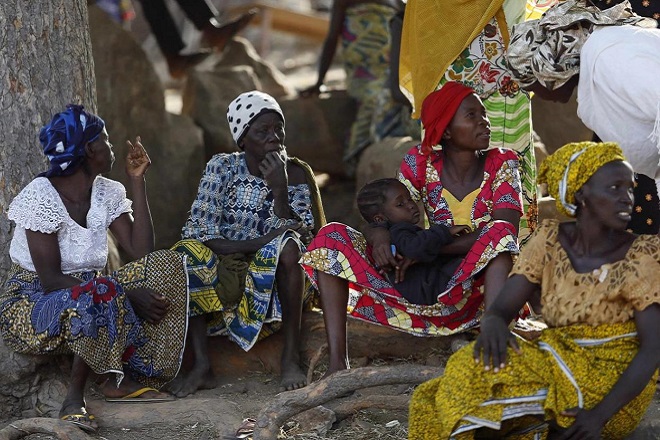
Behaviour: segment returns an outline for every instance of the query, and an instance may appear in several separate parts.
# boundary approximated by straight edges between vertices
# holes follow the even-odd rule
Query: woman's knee
[[[302,272],[302,269],[299,264],[299,261],[302,255],[300,248],[296,242],[292,240],[288,240],[285,244],[280,254],[279,259],[278,265],[286,269],[291,270],[298,267]]]

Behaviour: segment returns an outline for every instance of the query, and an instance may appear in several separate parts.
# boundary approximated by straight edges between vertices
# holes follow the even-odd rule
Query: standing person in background
[[[450,81],[458,81],[474,89],[483,102],[491,122],[491,148],[505,148],[514,150],[519,154],[524,216],[521,220],[519,239],[523,244],[537,223],[536,186],[536,169],[531,120],[531,104],[529,95],[518,86],[506,64],[505,58],[511,26],[524,20],[526,0],[472,0],[468,2],[456,0],[409,0],[406,6],[400,50],[399,79],[401,87],[413,106],[413,117],[419,117],[422,103],[426,96]]]
[[[193,67],[208,56],[210,52],[202,52],[186,55],[180,53],[186,47],[164,0],[138,0],[141,4],[143,13],[167,62],[170,74],[173,78],[178,79],[184,77],[188,68]],[[177,0],[177,2],[187,16],[202,34],[202,44],[215,50],[222,51],[230,39],[245,27],[256,14],[255,10],[249,11],[238,18],[227,22],[220,21],[219,12],[209,0]]]
[[[627,1],[603,11],[575,0],[568,0],[548,9],[541,19],[528,21],[514,27],[507,58],[512,71],[520,85],[542,99],[567,102],[577,88],[577,117],[603,141],[617,142],[635,171],[642,186],[651,179],[655,180],[655,187],[660,188],[660,83],[657,79],[660,74],[660,29],[656,29],[657,21],[633,14]],[[660,222],[657,193],[652,187],[643,193],[639,186],[637,203],[654,200],[656,205],[647,209],[642,206],[635,210],[629,227],[640,233],[657,232],[657,226]]]
[[[375,141],[386,136],[402,136],[407,134],[405,125],[387,123],[388,119],[396,115],[402,106],[394,101],[389,93],[390,46],[391,42],[389,21],[405,6],[401,0],[334,0],[331,13],[330,27],[324,43],[319,63],[318,78],[316,84],[300,92],[301,96],[318,95],[323,87],[324,80],[334,56],[341,35],[342,53],[346,75],[347,93],[357,101],[358,108],[355,120],[351,128],[350,137],[343,156],[348,175],[353,175],[360,154],[364,149]],[[388,95],[383,97],[383,91]]]
[[[191,300],[187,350],[193,351],[194,364],[189,373],[173,383],[170,390],[180,398],[201,389],[216,386],[208,355],[207,333],[224,332],[246,352],[256,343],[280,328],[286,337],[281,359],[281,387],[284,392],[306,386],[306,376],[300,368],[300,329],[303,304],[311,290],[305,288],[304,275],[298,261],[312,233],[326,223],[313,173],[307,164],[286,154],[285,141],[285,119],[279,104],[272,96],[255,90],[241,94],[230,103],[227,113],[227,120],[239,152],[215,155],[208,163],[200,182],[198,194],[182,231],[182,240],[174,246],[175,250],[186,253],[195,270],[190,282]]]

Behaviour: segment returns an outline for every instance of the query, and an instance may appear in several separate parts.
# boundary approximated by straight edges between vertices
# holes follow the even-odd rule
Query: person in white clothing
[[[634,15],[628,0],[603,11],[575,0],[570,0],[558,4],[547,11],[541,19],[529,21],[514,26],[507,58],[513,74],[523,87],[543,99],[567,102],[577,86],[578,116],[602,141],[619,143],[635,172],[653,178],[660,189],[660,71],[660,31],[655,20]]]
[[[59,414],[61,419],[93,433],[97,428],[96,420],[86,409],[84,390],[90,371],[108,378],[100,388],[108,401],[145,402],[173,400],[173,396],[157,390],[176,376],[182,360],[187,324],[188,289],[185,256],[170,250],[154,251],[153,227],[146,196],[145,174],[151,162],[138,137],[134,143],[130,143],[125,168],[134,201],[128,199],[123,184],[99,175],[111,171],[114,155],[104,121],[77,105],[69,105],[65,111],[56,114],[50,123],[41,129],[40,140],[51,167],[31,181],[12,201],[7,215],[16,225],[10,247],[12,266],[0,294],[0,333],[8,347],[20,353],[33,354],[74,354],[70,384]],[[108,255],[107,230],[112,232],[127,255],[136,260],[107,275],[102,274]]]

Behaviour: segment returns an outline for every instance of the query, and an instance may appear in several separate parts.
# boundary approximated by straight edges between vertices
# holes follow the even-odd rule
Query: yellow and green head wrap
[[[575,194],[599,168],[610,162],[626,160],[620,147],[616,143],[610,142],[601,143],[589,142],[581,142],[577,143],[570,143],[560,148],[542,162],[539,170],[538,183],[547,183],[550,195],[555,198],[557,208],[563,214],[574,217],[576,213]]]

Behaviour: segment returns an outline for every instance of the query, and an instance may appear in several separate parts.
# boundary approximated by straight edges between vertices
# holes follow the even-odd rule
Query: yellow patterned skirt
[[[507,367],[498,373],[485,371],[482,364],[474,364],[472,343],[450,358],[443,376],[424,383],[415,390],[410,404],[409,435],[410,440],[427,439],[472,439],[476,429],[488,428],[500,431],[501,438],[530,439],[547,438],[548,421],[554,420],[561,427],[569,427],[574,419],[560,415],[562,411],[573,407],[592,408],[607,394],[637,353],[639,343],[633,321],[623,324],[602,325],[595,327],[580,325],[544,330],[539,340],[533,342],[521,341],[521,355],[509,350]],[[654,395],[656,379],[655,376],[637,397],[617,413],[606,425],[602,435],[606,439],[621,439],[630,434],[638,425]]]

